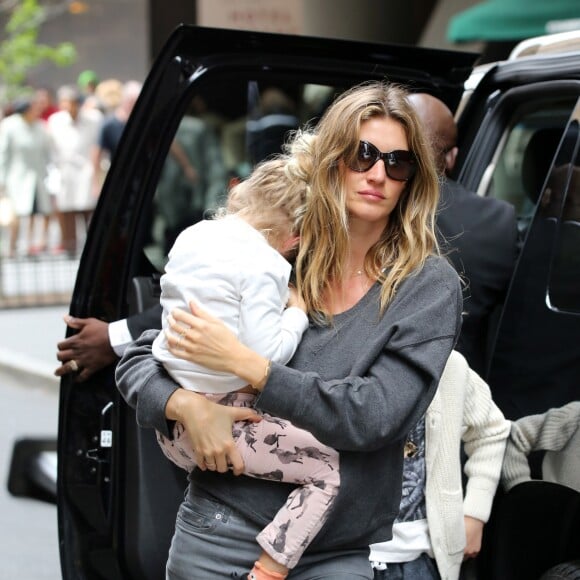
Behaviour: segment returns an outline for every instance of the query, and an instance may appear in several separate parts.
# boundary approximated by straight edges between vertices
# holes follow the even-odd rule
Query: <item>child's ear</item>
[[[282,243],[281,252],[284,255],[290,252],[298,247],[300,239],[300,236],[293,236],[288,238]]]
[[[291,245],[289,249],[295,250],[299,245],[300,241],[300,236],[298,235],[291,237],[289,241],[290,245]]]

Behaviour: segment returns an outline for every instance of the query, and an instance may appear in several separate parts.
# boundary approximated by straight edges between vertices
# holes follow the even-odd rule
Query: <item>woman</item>
[[[0,122],[0,192],[11,199],[16,216],[11,225],[9,256],[14,257],[17,249],[22,218],[29,218],[27,254],[35,254],[46,249],[50,216],[52,212],[54,201],[46,186],[47,170],[50,160],[50,151],[49,140],[40,117],[40,105],[36,99],[29,99],[18,103],[15,107],[15,112]],[[33,246],[34,230],[34,218],[38,214],[42,219],[42,237],[39,246]]]
[[[53,177],[56,196],[57,212],[61,231],[62,249],[73,257],[80,248],[77,242],[77,221],[83,221],[86,229],[97,201],[93,194],[92,188],[94,168],[91,155],[97,142],[103,116],[100,111],[84,106],[81,93],[74,87],[64,86],[59,89],[57,94],[60,111],[50,116],[47,126],[52,142],[56,170]]]
[[[400,503],[404,438],[428,407],[460,328],[461,295],[458,277],[450,265],[436,254],[433,218],[438,199],[437,179],[429,148],[403,89],[374,81],[354,88],[340,96],[320,120],[312,148],[311,192],[302,226],[300,248],[296,263],[297,282],[312,320],[290,365],[273,364],[240,344],[218,320],[193,307],[193,315],[176,311],[168,339],[174,354],[219,371],[232,372],[260,391],[256,405],[259,410],[285,418],[341,452],[341,488],[331,515],[289,578],[372,579],[367,544],[388,538]],[[252,411],[215,406],[198,395],[178,388],[151,358],[151,342],[157,331],[148,331],[128,350],[117,368],[118,387],[128,402],[136,408],[140,425],[154,426],[169,436],[168,421],[181,420],[191,437],[193,447],[205,460],[202,470],[195,470],[178,518],[167,567],[168,579],[243,577],[257,555],[254,537],[285,501],[289,489],[282,484],[232,477],[227,468],[240,472],[240,460],[231,438],[232,421],[248,419]]]

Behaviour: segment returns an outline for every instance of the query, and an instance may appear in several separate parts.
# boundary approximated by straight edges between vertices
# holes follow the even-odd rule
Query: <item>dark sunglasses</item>
[[[382,159],[384,161],[386,173],[389,178],[398,181],[407,181],[412,178],[416,170],[417,164],[416,157],[412,152],[404,150],[397,150],[383,153],[373,145],[366,141],[360,141],[358,151],[356,156],[347,166],[352,170],[358,172],[365,172],[369,170],[374,166],[376,162]]]

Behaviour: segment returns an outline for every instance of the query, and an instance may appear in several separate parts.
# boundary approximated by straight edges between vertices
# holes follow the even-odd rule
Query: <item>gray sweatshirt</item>
[[[266,385],[256,404],[258,409],[289,420],[297,426],[310,431],[322,442],[340,451],[341,485],[334,510],[309,549],[313,551],[364,547],[391,538],[391,525],[398,512],[401,492],[403,449],[406,434],[424,414],[433,396],[448,357],[455,344],[460,329],[462,300],[459,279],[452,267],[442,258],[430,257],[422,269],[404,281],[384,314],[379,313],[380,286],[376,284],[353,308],[336,316],[331,326],[310,325],[288,367],[274,364]],[[151,354],[151,345],[158,331],[147,331],[127,349],[117,368],[116,377],[118,388],[129,405],[136,409],[139,425],[153,427],[169,435],[169,428],[164,413],[166,402],[177,386]],[[285,502],[292,487],[287,484],[194,470],[191,476],[189,493],[201,493],[233,508],[249,519],[264,527]]]

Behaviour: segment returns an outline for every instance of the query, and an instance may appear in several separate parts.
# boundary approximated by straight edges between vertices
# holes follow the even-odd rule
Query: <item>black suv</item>
[[[516,207],[522,246],[506,300],[494,317],[486,354],[486,374],[496,401],[509,419],[542,411],[580,398],[580,183],[575,172],[580,171],[580,51],[532,56],[497,63],[469,80],[477,54],[182,26],[173,33],[150,71],[104,185],[82,258],[70,310],[74,316],[116,320],[145,309],[158,300],[158,283],[169,247],[180,229],[197,220],[218,204],[230,181],[245,176],[256,162],[278,149],[286,133],[306,122],[314,122],[337,93],[366,79],[384,79],[439,96],[453,110],[460,108],[460,155],[457,178],[473,191],[508,201]],[[66,376],[61,382],[58,454],[58,514],[63,577],[154,580],[164,578],[164,564],[186,478],[160,454],[152,432],[137,428],[134,414],[118,395],[111,367],[79,385]],[[509,522],[522,515],[498,507],[487,529],[479,576],[500,579],[537,577],[518,573],[517,556],[508,552]],[[526,554],[528,569],[536,572],[571,555],[559,549],[540,562],[536,554]],[[186,143],[198,166],[195,173],[188,172],[174,142]]]

